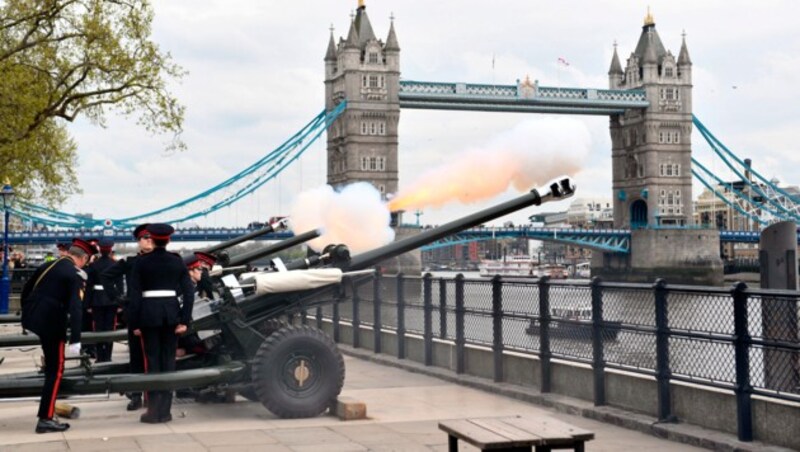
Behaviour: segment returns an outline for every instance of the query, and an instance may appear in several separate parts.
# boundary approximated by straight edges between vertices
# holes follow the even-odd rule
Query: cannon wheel
[[[285,321],[277,319],[269,319],[263,321],[255,327],[258,331],[261,334],[265,337],[269,337],[275,332],[284,327],[288,327],[288,323]],[[254,384],[250,384],[237,392],[248,400],[254,402],[259,402],[260,400]]]
[[[282,328],[271,335],[262,343],[253,361],[252,378],[258,398],[267,409],[281,418],[291,418],[314,417],[324,412],[338,395],[343,385],[345,372],[343,358],[336,345],[324,332],[309,326],[299,325]]]

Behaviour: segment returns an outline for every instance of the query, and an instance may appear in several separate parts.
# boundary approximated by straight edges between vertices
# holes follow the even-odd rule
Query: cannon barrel
[[[561,178],[553,183],[501,204],[478,212],[408,238],[397,241],[355,256],[346,267],[345,271],[364,270],[383,260],[388,259],[433,242],[460,231],[503,216],[526,207],[568,198],[573,195],[575,189],[569,178]],[[276,293],[264,295],[250,295],[236,304],[248,319],[274,318],[302,302],[332,289],[333,285],[322,288],[296,292],[289,294]],[[210,318],[195,322],[195,327],[199,329],[216,328],[216,320]],[[286,268],[297,268],[302,266],[289,263]]]
[[[285,265],[287,270],[298,270],[307,269],[321,265],[339,262],[347,262],[350,258],[350,252],[346,245],[330,245],[323,250],[323,254],[311,256],[304,259],[291,262]]]
[[[496,206],[488,208],[438,227],[427,230],[418,234],[357,255],[352,258],[348,269],[353,270],[364,269],[384,260],[436,241],[460,231],[503,216],[531,205],[540,205],[545,202],[564,199],[573,195],[575,188],[569,178],[562,178],[551,183],[547,186],[532,190],[526,194]]]
[[[231,257],[229,261],[229,266],[236,266],[248,263],[260,258],[292,247],[318,237],[321,234],[319,230],[312,230],[281,241],[272,245],[250,251]]]
[[[257,230],[234,238],[200,250],[201,251],[210,254],[236,245],[255,238],[264,235],[274,232],[276,228],[282,222],[276,222]]]

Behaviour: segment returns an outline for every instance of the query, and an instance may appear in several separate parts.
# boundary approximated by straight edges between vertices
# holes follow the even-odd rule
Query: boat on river
[[[569,276],[566,267],[559,264],[540,264],[537,260],[530,256],[520,255],[511,255],[498,260],[485,260],[480,263],[479,268],[480,276],[485,277],[493,277],[497,275],[509,277],[529,277],[538,278],[543,276],[547,276],[553,279],[565,279]]]
[[[552,338],[592,341],[592,308],[588,306],[571,308],[567,307],[553,307],[550,309],[551,315],[551,321],[549,325],[549,336]],[[617,321],[605,321],[603,331],[603,340],[616,340],[621,327],[621,322]],[[532,319],[530,324],[526,330],[526,334],[536,335],[540,335],[540,324],[538,319]]]

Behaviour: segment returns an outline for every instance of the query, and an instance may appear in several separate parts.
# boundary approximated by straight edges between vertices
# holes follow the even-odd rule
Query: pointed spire
[[[345,44],[345,48],[358,48],[358,34],[356,28],[355,21],[351,21],[351,24]]]
[[[655,24],[653,15],[652,14],[650,10],[650,8],[648,5],[647,10],[647,14],[644,20],[644,26],[648,26],[653,25]]]
[[[682,34],[682,45],[679,53],[678,62],[679,65],[692,65],[691,59],[690,59],[686,42],[686,35],[685,30]]]
[[[656,52],[656,47],[653,42],[653,35],[652,31],[648,31],[647,42],[644,54],[643,63],[646,64],[658,64],[658,58]]]
[[[366,7],[364,4],[363,0],[359,0],[359,6],[356,11],[355,22],[355,26],[358,33],[359,46],[363,49],[365,43],[371,40],[375,40],[376,38],[370,22],[366,12]]]
[[[387,39],[386,44],[384,49],[387,51],[399,51],[400,49],[395,30],[394,25],[394,17],[393,13],[390,17],[390,28]]]
[[[333,35],[334,29],[332,24],[330,30],[330,37],[324,61],[334,61],[337,59],[336,52],[336,47],[334,39],[334,33]]]
[[[617,51],[617,44],[615,40],[614,45],[614,50],[611,65],[608,74],[611,75],[619,74],[623,74],[623,72]]]

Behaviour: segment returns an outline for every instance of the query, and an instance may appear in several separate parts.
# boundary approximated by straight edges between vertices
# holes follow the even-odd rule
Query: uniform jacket
[[[86,294],[83,302],[90,308],[116,305],[118,296],[123,290],[122,283],[123,279],[121,275],[109,279],[108,283],[114,288],[113,293],[106,292],[101,276],[106,270],[114,265],[115,261],[109,256],[102,256],[93,263],[86,270],[87,275]]]
[[[73,261],[66,256],[55,261],[44,264],[37,269],[26,283],[21,294],[22,312],[22,324],[24,328],[33,332],[42,337],[61,339],[66,339],[66,331],[68,322],[70,327],[70,343],[80,342],[82,311],[82,293],[84,286],[83,272],[75,266]]]
[[[165,325],[190,324],[194,298],[194,288],[183,260],[179,255],[168,252],[165,248],[159,247],[149,253],[138,257],[132,267],[131,278],[129,290],[130,304],[130,328],[135,329],[154,327]],[[144,296],[145,291],[168,290],[176,292],[176,296],[170,296],[153,298]],[[178,296],[182,298],[184,304],[179,303]]]
[[[207,269],[203,268],[202,271],[202,276],[200,280],[197,285],[197,291],[199,296],[207,298],[212,299],[214,298],[213,291],[213,284]]]

